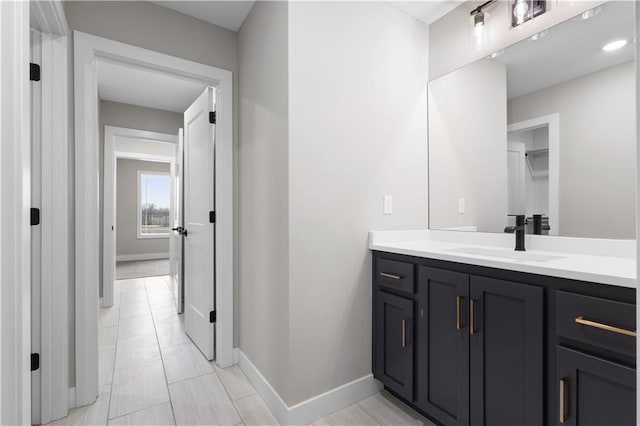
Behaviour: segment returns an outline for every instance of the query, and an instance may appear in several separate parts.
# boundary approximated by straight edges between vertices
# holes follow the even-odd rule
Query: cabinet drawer
[[[414,265],[410,263],[395,261],[387,259],[377,259],[375,271],[375,280],[378,285],[381,286],[408,293],[414,293]]]
[[[564,337],[610,351],[630,356],[635,356],[635,340],[636,320],[635,305],[616,301],[561,291],[557,291],[556,306],[556,329],[558,336]]]

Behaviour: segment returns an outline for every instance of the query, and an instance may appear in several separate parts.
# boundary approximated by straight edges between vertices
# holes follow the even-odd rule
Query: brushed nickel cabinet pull
[[[381,271],[380,276],[396,280],[401,280],[402,278],[403,277],[396,275],[382,272]]]
[[[559,382],[559,422],[564,423],[568,420],[568,416],[566,414],[566,386],[567,378],[561,378]]]
[[[462,328],[461,321],[461,305],[463,297],[461,296],[457,296],[456,299],[456,329],[459,330]]]
[[[579,324],[588,326],[608,331],[633,337],[637,336],[636,330],[629,330],[617,327],[586,319],[581,316],[575,318],[575,322]]]
[[[470,299],[470,335],[474,335],[477,331],[475,327],[475,301],[474,299]]]

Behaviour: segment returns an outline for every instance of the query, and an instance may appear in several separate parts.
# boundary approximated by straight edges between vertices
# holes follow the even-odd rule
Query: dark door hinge
[[[40,355],[37,353],[32,353],[31,356],[31,371],[35,371],[39,369],[40,365]]]
[[[35,226],[40,224],[40,209],[36,208],[31,208],[30,211],[30,224],[31,226]]]
[[[210,211],[209,214],[209,222],[211,223],[215,223],[216,218],[216,214],[215,211]]]
[[[33,81],[40,81],[41,77],[41,72],[40,65],[34,63],[30,63],[30,80]]]
[[[213,111],[209,113],[209,120],[211,124],[216,124],[216,111]]]
[[[210,311],[210,323],[216,323],[217,319],[216,311],[214,310],[215,311]]]

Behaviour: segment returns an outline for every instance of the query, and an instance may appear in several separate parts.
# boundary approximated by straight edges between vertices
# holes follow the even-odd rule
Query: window
[[[138,225],[138,238],[153,238],[166,237],[169,235],[170,223],[170,174],[159,172],[138,171],[138,217],[137,221]]]

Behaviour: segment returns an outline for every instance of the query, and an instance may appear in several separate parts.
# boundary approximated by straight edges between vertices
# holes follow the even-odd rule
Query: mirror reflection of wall
[[[600,5],[590,19],[573,18],[493,55],[433,80],[429,86],[430,228],[435,229],[458,229],[485,232],[504,232],[515,223],[511,214],[525,214],[528,219],[527,231],[533,233],[533,215],[542,215],[542,234],[582,237],[632,239],[635,235],[636,118],[633,34],[635,30],[633,2],[613,1]],[[627,44],[615,50],[603,49],[610,41],[626,40]]]

